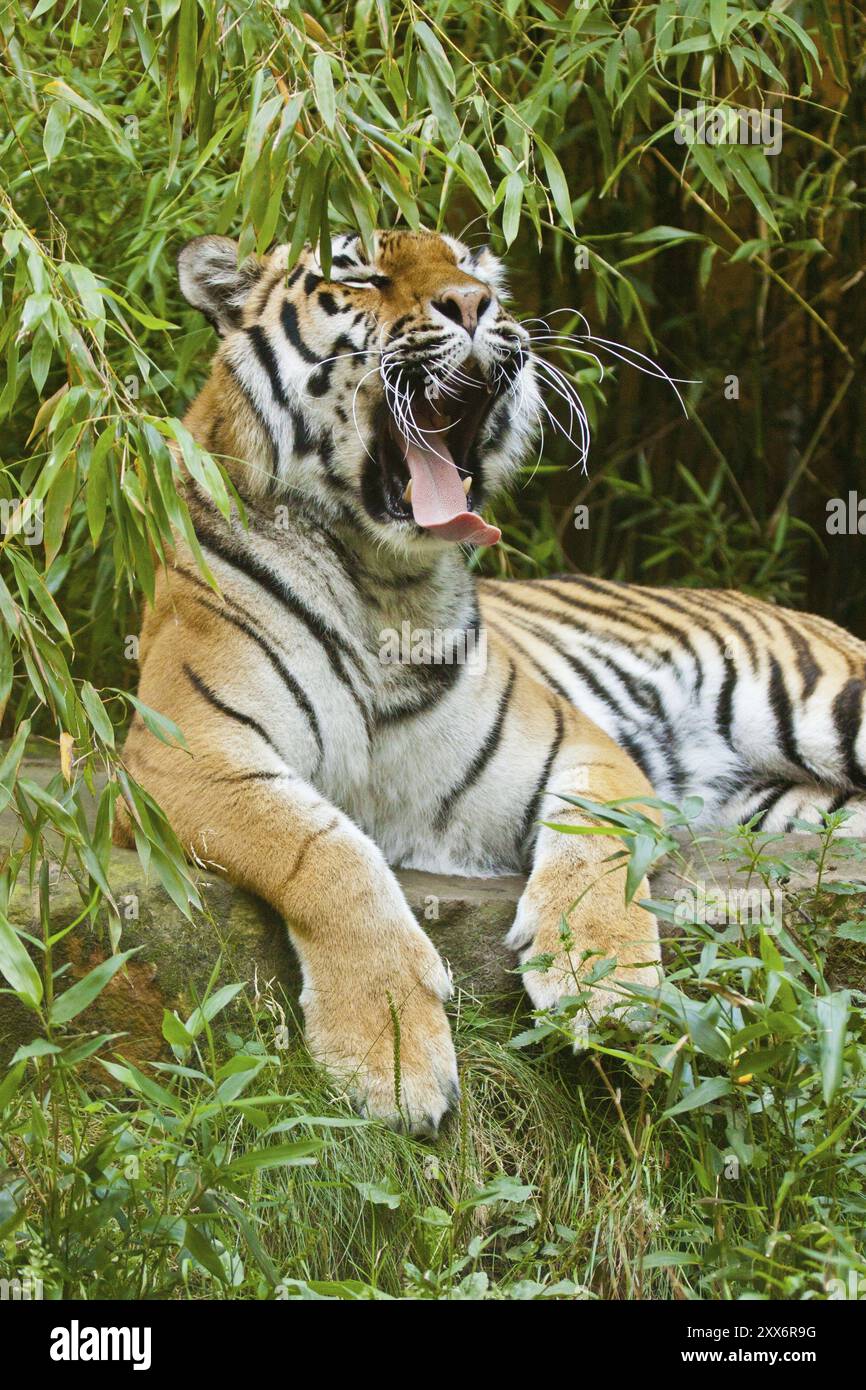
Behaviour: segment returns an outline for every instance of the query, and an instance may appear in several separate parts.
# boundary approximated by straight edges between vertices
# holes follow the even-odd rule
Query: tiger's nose
[[[438,298],[432,301],[432,307],[454,322],[460,324],[470,336],[474,335],[479,321],[491,303],[491,297],[483,287],[470,286],[465,288],[456,288],[443,291]]]

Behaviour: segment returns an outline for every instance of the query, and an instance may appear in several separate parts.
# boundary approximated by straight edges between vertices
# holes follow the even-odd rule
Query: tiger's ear
[[[243,306],[262,273],[265,264],[256,257],[250,257],[238,267],[238,244],[230,238],[216,235],[208,235],[194,238],[181,251],[178,257],[178,269],[180,288],[187,301],[202,312],[221,336],[240,326]]]

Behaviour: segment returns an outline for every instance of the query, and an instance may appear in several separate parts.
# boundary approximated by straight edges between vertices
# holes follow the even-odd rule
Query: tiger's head
[[[535,434],[539,399],[527,332],[505,307],[503,268],[487,248],[472,251],[450,236],[424,232],[377,232],[369,258],[356,234],[336,237],[327,278],[313,249],[307,247],[293,266],[286,245],[238,266],[237,243],[222,236],[203,236],[189,243],[179,256],[179,281],[185,298],[204,313],[222,338],[209,384],[190,413],[190,424],[200,441],[235,464],[251,496],[289,497],[361,527],[371,539],[404,549],[450,542],[491,545],[501,533],[482,519],[479,508],[515,474]]]

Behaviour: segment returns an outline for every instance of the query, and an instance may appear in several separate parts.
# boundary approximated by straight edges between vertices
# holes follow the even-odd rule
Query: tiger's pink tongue
[[[446,540],[482,546],[493,545],[499,541],[502,531],[487,524],[477,513],[467,510],[462,480],[441,434],[433,431],[434,443],[423,446],[413,441],[403,440],[406,461],[412,481],[411,503],[414,519],[419,526]]]

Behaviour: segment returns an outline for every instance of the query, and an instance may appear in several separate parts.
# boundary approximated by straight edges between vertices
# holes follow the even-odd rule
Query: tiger
[[[599,806],[627,802],[659,824],[663,806],[700,798],[699,828],[742,824],[777,832],[806,815],[846,809],[851,833],[866,832],[866,646],[831,622],[733,591],[657,588],[576,574],[525,580],[476,578],[471,558],[501,538],[482,510],[518,477],[536,443],[545,390],[529,331],[510,309],[503,265],[488,247],[471,248],[446,233],[400,229],[334,237],[327,266],[315,246],[242,257],[232,238],[206,234],[186,244],[177,258],[180,292],[220,336],[208,379],[184,417],[188,431],[223,467],[238,495],[228,519],[194,478],[183,486],[195,538],[179,535],[142,618],[138,698],[182,729],[187,748],[161,740],[136,713],[125,744],[125,767],[155,801],[193,859],[264,899],[283,916],[301,966],[301,1006],[308,1049],[363,1115],[431,1137],[459,1098],[458,1066],[445,1006],[452,992],[452,974],[410,909],[394,870],[403,868],[478,877],[520,872],[527,880],[504,946],[539,1012],[578,1000],[570,1027],[576,1049],[610,1016],[639,1027],[661,982],[659,933],[646,878],[630,896]],[[114,831],[120,843],[132,844],[130,808]]]

